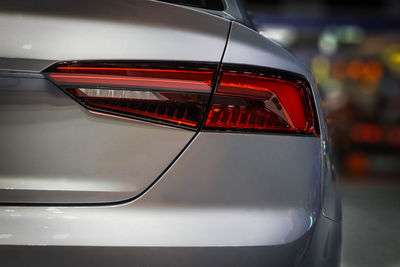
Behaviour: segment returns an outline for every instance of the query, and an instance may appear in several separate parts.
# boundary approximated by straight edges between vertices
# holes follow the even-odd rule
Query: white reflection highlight
[[[22,49],[27,50],[31,50],[33,46],[32,44],[24,44],[22,47]]]
[[[261,34],[266,37],[286,46],[290,46],[291,45],[297,40],[298,36],[298,35],[294,29],[285,25],[266,25],[260,29],[260,34]]]
[[[307,231],[312,227],[313,223],[313,219],[312,215],[309,216],[310,222],[309,226],[307,230]]]
[[[65,239],[69,237],[69,234],[61,233],[57,233],[59,234],[54,234],[53,237],[53,239],[59,239],[57,240]]]
[[[0,234],[0,239],[6,239],[12,237],[12,234]]]
[[[54,207],[50,207],[46,209],[48,210],[47,211],[51,212],[55,214],[62,214],[63,212],[58,209]]]

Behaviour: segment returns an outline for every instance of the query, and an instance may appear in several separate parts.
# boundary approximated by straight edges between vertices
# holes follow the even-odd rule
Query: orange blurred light
[[[383,74],[383,68],[382,64],[378,61],[374,60],[367,63],[364,67],[363,72],[365,79],[372,82],[376,82],[380,80]]]
[[[370,165],[370,159],[366,154],[360,153],[352,153],[345,158],[345,166],[346,170],[349,174],[356,175],[361,175],[365,173],[368,169]]]
[[[332,70],[331,70],[333,78],[337,79],[338,80],[343,80],[346,76],[346,69],[347,65],[346,62],[339,60],[340,61],[336,61],[332,66]]]
[[[353,59],[348,65],[347,68],[347,72],[348,76],[355,80],[357,80],[361,78],[363,74],[364,64],[361,60],[357,59]]]

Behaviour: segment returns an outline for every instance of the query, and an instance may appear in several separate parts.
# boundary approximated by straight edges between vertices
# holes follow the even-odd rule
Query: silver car
[[[22,1],[2,0],[0,6],[0,252],[1,266],[339,266],[341,242],[341,205],[331,159],[327,130],[317,90],[309,70],[281,46],[265,38],[255,30],[240,2],[232,0],[193,0],[171,1],[129,0],[26,0]]]

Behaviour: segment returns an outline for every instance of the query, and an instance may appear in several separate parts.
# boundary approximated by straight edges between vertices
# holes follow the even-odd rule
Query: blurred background
[[[287,48],[310,67],[317,82],[324,105],[335,156],[335,164],[341,179],[343,199],[343,240],[342,267],[375,266],[400,266],[400,1],[388,0],[365,1],[359,0],[323,0],[319,1],[303,0],[283,0],[265,1],[247,0],[248,10],[256,26],[262,34]]]

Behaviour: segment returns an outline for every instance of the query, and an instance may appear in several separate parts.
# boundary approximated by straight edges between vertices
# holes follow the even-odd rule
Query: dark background
[[[386,267],[400,266],[400,1],[390,0],[373,1],[351,0],[298,1],[292,0],[262,1],[248,0],[247,5],[253,21],[260,32],[266,36],[280,43],[302,60],[311,68],[323,99],[327,120],[335,154],[335,165],[341,179],[343,198],[343,240],[342,267],[363,267],[367,266]]]

